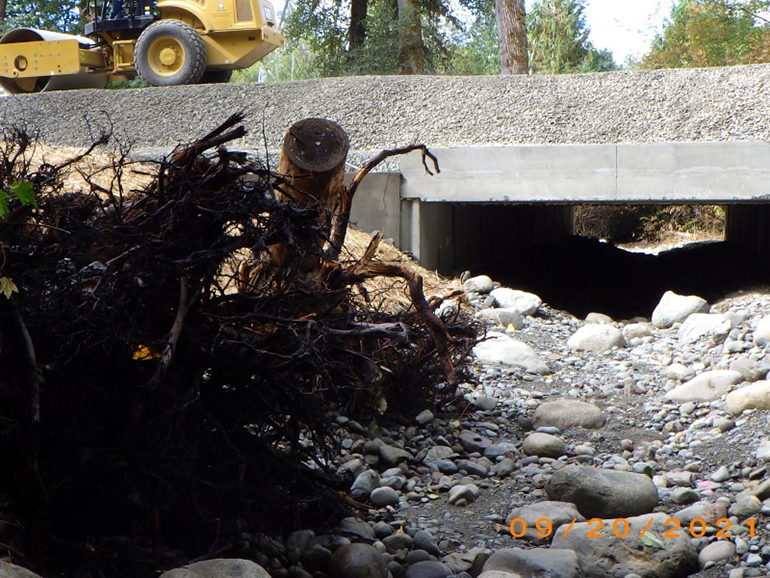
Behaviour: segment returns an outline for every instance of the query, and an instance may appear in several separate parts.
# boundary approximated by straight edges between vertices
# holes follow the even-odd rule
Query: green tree
[[[0,18],[0,25],[3,31],[19,27],[29,27],[44,30],[49,30],[70,33],[81,33],[84,20],[84,5],[63,0],[0,0],[0,2],[5,1],[5,13],[4,18]]]
[[[770,2],[763,1],[743,2],[725,2],[718,0],[682,0],[673,7],[669,20],[665,23],[662,33],[657,36],[650,51],[642,60],[642,68],[706,67],[770,62],[770,28],[761,13],[770,6]]]
[[[290,50],[297,46],[305,46],[312,62],[313,76],[331,76],[347,74],[381,74],[435,72],[444,68],[451,52],[451,31],[460,28],[460,23],[451,15],[450,0],[368,0],[366,4],[367,14],[361,23],[361,5],[335,0],[297,0],[296,8],[287,19],[284,30]],[[357,10],[353,19],[353,7]]]
[[[541,0],[535,4],[527,17],[528,23],[528,36],[530,55],[530,68],[535,73],[549,73],[556,74],[563,73],[611,70],[615,68],[610,51],[596,49],[588,39],[589,29],[585,22],[584,9],[584,0]]]

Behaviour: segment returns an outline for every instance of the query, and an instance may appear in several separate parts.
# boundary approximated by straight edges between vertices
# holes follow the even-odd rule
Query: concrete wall
[[[402,197],[430,202],[598,203],[603,202],[634,203],[720,203],[745,202],[770,198],[770,142],[710,142],[705,143],[608,144],[604,145],[528,145],[501,147],[470,147],[433,149],[442,166],[441,173],[431,177],[424,171],[419,154],[413,153],[401,158],[399,168],[404,178]]]
[[[369,173],[361,183],[354,198],[351,213],[351,222],[358,229],[367,232],[382,230],[384,239],[392,239],[396,246],[401,246],[401,200],[400,196],[401,184],[401,175],[397,173]],[[346,175],[346,184],[350,181],[354,173]]]

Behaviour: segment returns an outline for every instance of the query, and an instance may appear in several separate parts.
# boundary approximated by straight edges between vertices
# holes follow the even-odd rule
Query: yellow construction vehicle
[[[275,11],[269,0],[156,0],[101,0],[102,4],[88,11],[90,21],[81,36],[24,28],[13,29],[0,38],[0,87],[12,94],[79,88],[101,88],[110,80],[124,80],[139,76],[150,86],[227,82],[234,70],[250,66],[284,43],[277,29]]]

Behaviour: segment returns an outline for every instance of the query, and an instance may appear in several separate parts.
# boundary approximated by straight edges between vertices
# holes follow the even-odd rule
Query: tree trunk
[[[399,73],[408,75],[415,74],[421,74],[425,72],[424,44],[421,33],[421,23],[420,0],[398,0],[399,38]]]
[[[325,237],[330,233],[332,213],[344,189],[343,181],[345,164],[349,147],[348,137],[343,129],[335,123],[326,119],[310,118],[299,121],[290,127],[283,141],[277,172],[286,181],[277,187],[277,197],[301,208],[320,207],[321,211],[320,221]],[[295,247],[303,254],[300,270],[305,273],[318,270],[324,239],[320,238],[311,246]],[[285,244],[280,244],[271,251],[275,262],[280,266],[289,256],[290,248]]]
[[[0,26],[4,23],[6,15],[7,0],[0,0]]]
[[[520,74],[528,74],[528,54],[524,0],[495,0],[496,18],[497,22],[501,68],[501,75]]]
[[[368,9],[368,0],[351,0],[350,21],[348,32],[349,50],[354,50],[363,46],[366,38],[366,32],[365,21]],[[0,0],[1,3],[6,0]]]

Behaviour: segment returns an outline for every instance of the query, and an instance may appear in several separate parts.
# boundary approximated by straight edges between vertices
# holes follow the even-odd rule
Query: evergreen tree
[[[590,31],[585,22],[584,9],[584,0],[540,0],[533,7],[528,17],[528,36],[530,55],[530,68],[535,73],[549,73],[556,74],[563,73],[611,70],[615,68],[610,51],[596,49],[588,39]]]

